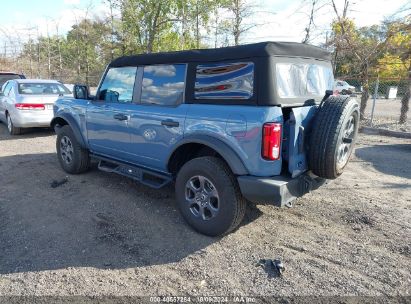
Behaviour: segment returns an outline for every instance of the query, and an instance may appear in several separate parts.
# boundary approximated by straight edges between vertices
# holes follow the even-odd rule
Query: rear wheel
[[[330,96],[323,104],[316,116],[314,122],[310,140],[310,145],[309,160],[310,168],[314,174],[324,178],[333,179],[341,175],[348,162],[357,138],[359,123],[359,106],[355,99],[353,99],[348,96]]]
[[[10,114],[7,114],[7,125],[8,131],[10,134],[11,135],[20,135],[21,133],[21,129],[23,128],[15,127],[14,125],[11,117]]]
[[[76,174],[81,173],[87,171],[90,167],[90,159],[88,150],[82,148],[76,139],[74,134],[69,125],[64,125],[58,132],[56,144],[57,154],[59,162],[62,167],[67,173]]]
[[[225,234],[233,230],[239,225],[245,214],[246,201],[242,196],[235,177],[225,163],[220,158],[207,156],[193,159],[188,162],[182,167],[177,176],[176,185],[176,194],[178,206],[184,218],[195,230],[206,235],[215,236]]]

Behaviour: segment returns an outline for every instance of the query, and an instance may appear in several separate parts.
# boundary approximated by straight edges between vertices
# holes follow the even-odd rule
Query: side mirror
[[[73,89],[73,95],[75,99],[89,99],[89,97],[90,95],[88,86],[84,85],[82,85],[76,84]]]

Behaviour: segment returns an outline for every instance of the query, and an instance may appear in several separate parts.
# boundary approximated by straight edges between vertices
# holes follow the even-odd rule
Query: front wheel
[[[246,206],[246,201],[242,196],[235,177],[225,163],[220,158],[207,156],[193,159],[188,162],[182,167],[177,176],[176,183],[176,194],[178,206],[184,218],[196,231],[209,236],[216,236],[228,233],[235,229],[240,223],[244,217]]]
[[[88,170],[90,166],[90,159],[89,155],[88,150],[82,148],[76,139],[74,134],[69,125],[64,125],[58,132],[56,144],[57,154],[59,162],[62,168],[68,173],[72,174],[76,174],[84,172]]]

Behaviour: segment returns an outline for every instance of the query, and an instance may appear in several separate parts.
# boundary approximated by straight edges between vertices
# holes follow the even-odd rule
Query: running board
[[[99,157],[95,157],[99,160],[98,169],[105,172],[114,173],[122,175],[133,179],[145,185],[149,186],[153,188],[158,189],[166,185],[172,181],[172,177],[168,175],[155,172],[132,165],[124,164],[103,158]]]

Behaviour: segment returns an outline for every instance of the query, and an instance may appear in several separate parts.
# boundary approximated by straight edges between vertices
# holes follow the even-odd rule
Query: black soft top
[[[317,59],[327,61],[331,61],[331,54],[327,51],[321,48],[315,46],[293,42],[263,42],[259,43],[214,49],[205,49],[182,51],[145,54],[119,57],[110,63],[109,67],[118,67],[157,64],[177,63],[196,62],[208,62],[251,58],[277,56],[288,57],[297,57]]]

